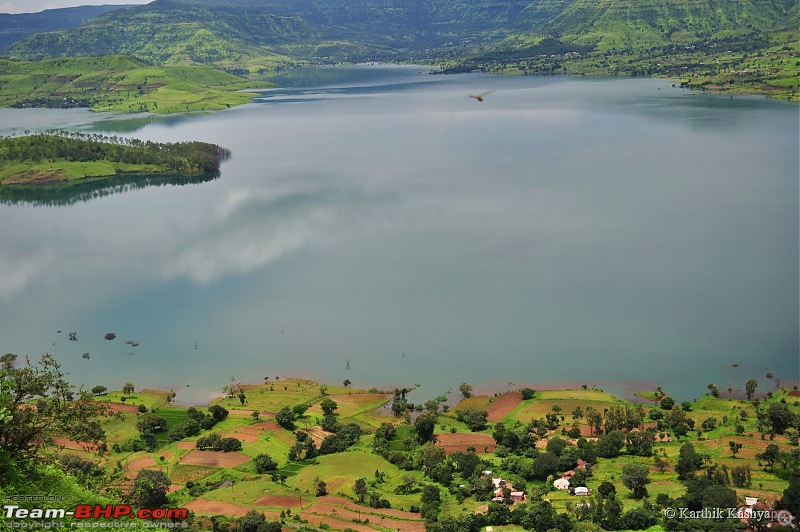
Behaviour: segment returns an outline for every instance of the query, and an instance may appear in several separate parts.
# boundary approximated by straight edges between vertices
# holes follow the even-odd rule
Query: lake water
[[[0,352],[56,355],[77,383],[120,389],[125,382],[175,390],[185,403],[204,400],[231,380],[260,383],[264,377],[303,376],[361,387],[421,384],[420,399],[432,398],[465,381],[485,390],[523,384],[576,383],[618,391],[659,386],[682,400],[701,396],[709,383],[742,389],[747,378],[758,378],[760,393],[800,378],[798,342],[798,106],[755,97],[734,98],[682,91],[666,80],[425,75],[425,67],[371,67],[297,71],[252,104],[213,114],[159,118],[96,114],[80,110],[0,110],[0,133],[56,127],[164,141],[199,140],[221,144],[233,152],[216,180],[182,186],[166,185],[120,191],[89,200],[42,206],[23,202],[0,204]],[[490,91],[482,103],[468,97]]]

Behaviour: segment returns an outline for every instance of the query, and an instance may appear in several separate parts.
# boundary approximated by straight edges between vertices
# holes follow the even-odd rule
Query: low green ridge
[[[77,180],[111,177],[123,174],[139,173],[144,174],[194,175],[218,172],[221,161],[230,156],[229,150],[212,144],[199,142],[162,143],[117,137],[64,132],[51,132],[41,134],[0,138],[0,186],[24,185],[29,186],[39,185],[68,184]]]
[[[177,112],[219,110],[252,101],[254,94],[242,90],[272,86],[267,83],[250,81],[207,66],[153,66],[141,60],[121,55],[111,55],[100,57],[78,57],[47,59],[39,61],[0,60],[0,107],[42,107],[59,108],[88,107],[96,111],[149,112],[164,114]]]

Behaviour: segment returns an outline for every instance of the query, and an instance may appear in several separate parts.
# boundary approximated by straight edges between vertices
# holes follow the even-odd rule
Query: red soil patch
[[[227,435],[233,437],[241,441],[246,443],[250,443],[257,442],[259,438],[257,435],[246,433],[240,431]]]
[[[138,413],[138,406],[134,405],[130,405],[118,403],[109,403],[109,407],[112,411],[127,412],[134,413]]]
[[[136,459],[130,462],[126,465],[126,469],[130,471],[138,471],[145,468],[151,467],[155,467],[156,463],[152,456],[147,455]]]
[[[196,513],[208,515],[222,515],[240,517],[246,514],[251,508],[246,507],[224,502],[210,500],[202,498],[199,498],[182,505],[183,507]]]
[[[443,447],[447,454],[450,454],[457,451],[468,452],[468,447],[474,447],[476,453],[491,452],[495,451],[496,443],[492,436],[487,434],[473,433],[444,433],[435,435],[437,446]]]
[[[378,510],[370,508],[366,511],[378,513],[389,516],[397,517],[402,519],[415,520],[422,519],[420,514],[396,509],[387,509],[383,508]],[[353,502],[347,499],[341,497],[329,495],[317,500],[321,502],[343,506],[351,508],[355,507]],[[359,507],[363,513],[365,510],[363,507]]]
[[[172,459],[173,455],[172,451],[168,450],[164,450],[159,452],[155,455],[166,460]]]
[[[301,500],[299,497],[295,497],[272,495],[266,495],[254,501],[254,504],[264,506],[284,508],[298,508],[302,506]]]
[[[316,502],[302,512],[301,516],[305,519],[311,519],[321,516],[334,516],[339,518],[338,526],[342,526],[341,520],[346,520],[352,529],[352,520],[359,518],[363,520],[369,518],[370,524],[393,530],[401,530],[405,532],[425,532],[425,524],[417,514],[411,514],[413,521],[409,521],[385,517],[384,510],[354,506],[351,502],[348,506],[331,505],[326,502]],[[375,530],[368,527],[367,530]],[[327,523],[333,526],[332,522]]]
[[[290,446],[294,445],[296,439],[293,434],[287,431],[274,421],[266,421],[251,426],[248,428],[261,428],[269,432],[282,442]]]
[[[200,450],[195,449],[189,452],[181,461],[182,464],[211,466],[224,467],[235,467],[252,459],[248,456],[234,452],[228,452]]]
[[[486,409],[488,413],[488,421],[493,422],[500,421],[514,409],[523,400],[521,392],[512,391],[504,394],[494,399],[491,404],[488,405]]]
[[[196,447],[196,442],[185,442],[181,441],[176,444],[177,449],[185,450],[188,449],[195,449]]]
[[[264,430],[263,428],[261,429],[248,426],[246,427],[238,427],[236,430],[237,432],[259,436]]]
[[[69,449],[79,450],[83,450],[91,452],[97,452],[96,446],[91,444],[83,445],[81,443],[65,438],[53,438],[54,445],[60,446]]]

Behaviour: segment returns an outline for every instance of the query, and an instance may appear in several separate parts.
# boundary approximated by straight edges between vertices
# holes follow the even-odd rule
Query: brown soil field
[[[369,511],[379,513],[382,515],[397,517],[401,519],[414,520],[421,520],[422,518],[419,514],[396,509],[389,509],[383,508],[378,510],[369,508]],[[327,496],[317,500],[320,502],[342,506],[353,508],[355,506],[353,502],[345,498],[337,496]],[[362,513],[365,511],[362,506]]]
[[[523,400],[521,392],[511,391],[496,398],[487,406],[488,418],[488,422],[495,422],[500,421],[514,409]]]
[[[251,508],[246,507],[224,502],[210,500],[202,498],[199,498],[192,501],[185,503],[183,507],[196,513],[208,515],[223,515],[235,517],[240,517],[246,514]]]
[[[436,445],[444,448],[447,454],[450,454],[457,451],[468,452],[467,447],[474,447],[477,453],[483,453],[485,449],[489,452],[494,452],[496,443],[490,434],[470,433],[444,433],[436,435]]]
[[[166,461],[172,459],[174,455],[173,455],[172,451],[168,450],[162,450],[155,454],[159,457],[163,457]]]
[[[238,430],[236,432],[223,434],[223,436],[228,437],[233,437],[245,443],[250,443],[257,442],[259,438],[258,435],[247,433],[242,432]]]
[[[240,433],[251,434],[257,436],[258,436],[266,429],[260,428],[256,428],[253,426],[246,426],[244,427],[239,427],[235,430]]]
[[[283,508],[298,508],[302,506],[301,498],[296,497],[273,495],[266,495],[253,502],[253,504],[263,506]]]
[[[123,404],[119,403],[109,403],[109,408],[113,411],[123,412],[138,413],[138,407],[134,405]]]
[[[156,467],[156,463],[152,456],[147,455],[136,459],[128,463],[125,468],[130,471],[138,471],[142,469],[152,467]]]
[[[318,527],[325,523],[333,530],[341,530],[344,528],[349,528],[358,532],[375,532],[375,529],[369,526],[345,521],[330,517],[318,516],[320,515],[305,513],[301,513],[301,518]]]
[[[196,447],[196,442],[187,442],[181,441],[176,444],[177,449],[185,450],[188,449],[195,449]]]
[[[316,502],[302,512],[302,517],[305,518],[309,514],[313,514],[329,516],[334,516],[351,523],[353,519],[359,518],[362,520],[369,518],[370,524],[394,530],[400,530],[404,532],[425,532],[425,524],[417,514],[412,514],[414,521],[408,521],[387,517],[383,510],[364,507],[359,507],[348,501],[349,505],[347,506],[332,505],[325,502]]]
[[[248,427],[251,429],[259,428],[268,431],[269,433],[280,441],[290,446],[294,445],[296,439],[293,434],[285,430],[275,421],[265,421]]]
[[[84,446],[77,442],[66,438],[53,438],[53,443],[54,445],[63,447],[67,449],[82,450],[92,452],[96,452],[96,446],[90,445]]]
[[[304,430],[309,434],[315,445],[319,448],[323,440],[328,436],[334,434],[326,431],[318,426],[314,426]]]
[[[252,459],[248,456],[235,452],[228,452],[200,450],[195,450],[191,451],[184,456],[180,463],[184,464],[226,467],[235,467]]]

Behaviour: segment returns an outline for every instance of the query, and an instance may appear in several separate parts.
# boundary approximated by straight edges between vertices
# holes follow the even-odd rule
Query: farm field
[[[680,504],[688,489],[679,464],[688,444],[699,457],[693,478],[727,478],[724,485],[740,501],[752,496],[772,506],[789,492],[791,469],[797,467],[797,428],[790,424],[778,435],[767,430],[766,412],[785,412],[792,424],[800,415],[800,393],[782,388],[756,401],[707,395],[668,410],[651,401],[640,406],[596,389],[527,391],[527,400],[517,389],[494,396],[470,396],[449,409],[437,410],[429,441],[421,440],[421,421],[436,402],[407,406],[406,413],[395,418],[375,411],[400,397],[355,389],[322,385],[311,380],[290,378],[257,385],[233,385],[207,408],[172,406],[166,393],[148,390],[108,393],[95,399],[109,401],[108,416],[102,420],[109,452],[65,438],[58,438],[53,453],[72,456],[106,469],[117,463],[122,470],[115,483],[119,494],[131,493],[143,472],[160,472],[169,480],[164,493],[170,505],[192,510],[197,528],[227,522],[232,526],[249,515],[262,514],[267,521],[282,521],[285,530],[394,530],[413,531],[437,530],[430,512],[433,504],[439,519],[502,519],[493,530],[527,530],[494,515],[504,504],[490,501],[492,485],[500,482],[524,493],[524,500],[507,504],[511,513],[546,504],[557,514],[578,523],[576,496],[552,485],[561,476],[587,487],[592,501],[607,486],[614,486],[621,516],[640,511],[643,501],[624,480],[631,466],[644,466],[648,504]],[[624,453],[625,435],[619,451],[608,457],[604,441],[612,439],[608,425],[615,413],[644,414],[633,431],[653,433],[652,450],[641,454]],[[486,429],[473,432],[454,413],[465,407],[486,411]],[[681,435],[662,423],[664,418],[678,417],[694,428]],[[153,416],[164,421],[149,445],[141,427],[153,422]],[[217,442],[234,440],[230,451],[211,450],[205,442],[214,434]],[[557,456],[556,464],[545,473],[538,472],[543,455]],[[590,431],[586,414],[595,411],[603,421]],[[195,419],[204,427],[196,433],[179,437]],[[656,515],[648,531],[664,530],[664,521]],[[747,470],[747,481],[731,482],[733,472]],[[293,412],[291,429],[279,412]],[[265,456],[272,458],[272,466],[259,465]],[[434,492],[439,499],[433,503],[427,498]],[[566,456],[587,457],[576,462]],[[569,433],[579,428],[580,438]],[[514,450],[527,444],[529,451]]]

